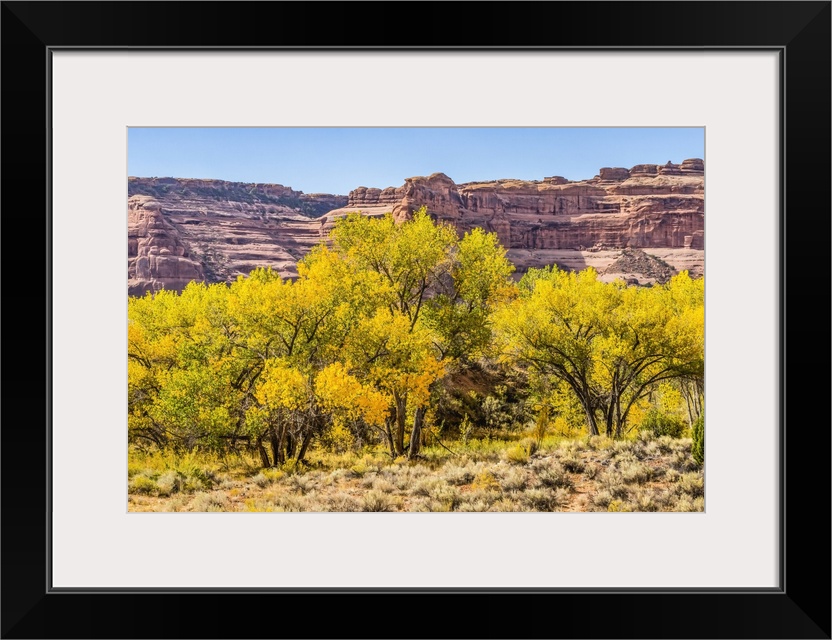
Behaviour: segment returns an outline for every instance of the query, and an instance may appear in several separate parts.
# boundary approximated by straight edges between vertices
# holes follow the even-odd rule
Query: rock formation
[[[259,266],[271,266],[287,277],[296,275],[295,263],[315,244],[325,239],[335,221],[353,211],[375,217],[389,212],[400,221],[424,205],[435,218],[451,223],[462,233],[476,226],[496,233],[520,273],[526,269],[555,263],[564,268],[577,269],[593,266],[601,272],[621,256],[623,249],[645,249],[677,270],[686,269],[694,275],[702,275],[704,252],[704,162],[700,159],[688,159],[679,164],[641,164],[631,168],[603,167],[593,179],[573,182],[557,175],[533,181],[507,179],[459,184],[443,173],[407,178],[401,187],[374,188],[358,187],[347,196],[302,193],[280,185],[263,185],[171,178],[129,178],[130,248],[142,242],[135,216],[148,208],[148,195],[156,199],[155,210],[167,225],[154,227],[153,243],[169,242],[185,252],[179,255],[203,270],[199,277],[182,265],[175,277],[158,272],[158,260],[140,275],[135,263],[140,253],[130,253],[129,278],[148,284],[132,286],[180,288],[186,280],[229,281]]]
[[[347,203],[347,197],[329,194],[306,194],[278,184],[250,184],[211,180],[163,178],[132,178],[128,179],[128,245],[130,249],[141,242],[134,219],[151,201],[166,225],[155,229],[153,243],[167,242],[178,243],[187,247],[188,255],[201,267],[200,275],[177,280],[160,276],[151,268],[151,274],[139,276],[128,263],[130,292],[164,288],[180,290],[191,280],[197,279],[209,282],[230,281],[260,266],[271,266],[285,276],[296,275],[295,263],[320,240],[318,216]]]
[[[601,279],[607,281],[621,278],[630,284],[638,284],[642,285],[658,283],[667,283],[678,271],[664,261],[639,249],[623,249],[620,256],[600,274]]]
[[[374,216],[390,212],[398,219],[404,219],[423,204],[437,218],[451,223],[463,232],[477,226],[496,233],[520,272],[530,267],[556,263],[567,268],[579,269],[590,265],[605,268],[625,247],[663,249],[664,260],[698,274],[702,272],[704,232],[704,165],[701,159],[689,159],[678,165],[638,165],[629,170],[624,168],[603,168],[594,179],[572,182],[558,176],[532,181],[506,179],[457,185],[443,173],[407,179],[402,187],[381,190],[361,188],[350,192],[348,206],[328,213],[323,226],[324,235],[338,218],[352,211]]]
[[[154,292],[164,289],[180,290],[191,281],[205,279],[202,265],[191,257],[175,228],[165,220],[158,202],[147,196],[135,196],[129,199],[128,210],[128,295],[142,295],[149,291]]]

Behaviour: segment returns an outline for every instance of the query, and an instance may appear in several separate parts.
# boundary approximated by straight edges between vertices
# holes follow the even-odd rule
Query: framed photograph
[[[830,159],[830,2],[565,3],[442,5],[468,16],[451,22],[430,3],[399,4],[417,27],[406,31],[393,8],[354,3],[3,3],[2,8],[6,328],[3,458],[2,637],[307,637],[488,636],[830,638],[828,378],[807,371],[829,308],[799,288],[828,270]],[[703,182],[704,229],[682,235],[681,244],[706,246],[704,385],[708,397],[704,487],[663,508],[637,508],[612,496],[604,513],[588,498],[581,513],[557,512],[575,496],[538,480],[563,469],[565,453],[551,470],[522,434],[469,484],[485,495],[527,463],[539,473],[506,513],[363,513],[297,498],[297,514],[255,492],[240,500],[172,502],[166,482],[190,482],[187,472],[167,479],[128,459],[127,307],[124,288],[125,257],[136,294],[171,276],[157,264],[190,259],[176,243],[152,251],[138,231],[125,244],[125,199],[152,217],[152,202],[167,195],[164,183],[127,181],[139,130],[391,130],[550,130],[566,128],[702,131],[703,155],[647,161],[655,172]],[[250,482],[281,488],[283,457],[305,458],[307,430],[272,443],[265,422],[246,404],[248,436],[264,470]],[[362,438],[390,448],[390,460],[412,458],[415,422],[387,440],[367,411],[355,425],[333,417],[323,438],[337,452],[337,438]],[[347,202],[269,196],[257,224],[270,225],[268,205],[343,211],[382,195],[363,192]],[[341,159],[321,158],[320,167],[350,167],[349,153],[398,158],[415,151],[415,141],[340,148]],[[366,486],[392,511],[417,502],[380,471]],[[602,190],[643,170],[608,166],[581,189]],[[205,162],[241,164],[249,160],[231,141],[206,153]],[[368,372],[328,369],[344,386],[363,384],[363,396],[373,397]],[[548,176],[522,176],[556,190],[590,176]],[[204,256],[193,263],[224,276],[229,263]],[[173,138],[153,148],[174,158],[183,142]],[[143,428],[141,407],[132,406],[131,438]],[[213,479],[229,492],[248,490],[230,477]],[[327,615],[301,616],[299,607],[323,605]],[[442,510],[429,489],[420,505]],[[590,145],[563,147],[577,160]],[[259,391],[257,410],[267,406],[267,391]],[[443,142],[430,151],[442,159]]]

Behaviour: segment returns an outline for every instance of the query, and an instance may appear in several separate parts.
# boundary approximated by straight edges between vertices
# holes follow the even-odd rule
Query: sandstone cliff
[[[190,280],[196,279],[211,282],[230,281],[260,266],[271,266],[285,276],[296,275],[295,264],[320,238],[318,216],[347,203],[347,197],[329,194],[306,194],[278,184],[250,184],[212,180],[130,177],[128,181],[128,288],[130,292],[156,291],[161,288],[181,290]],[[130,268],[139,244],[147,245],[146,251],[157,245],[161,248],[165,243],[187,248],[189,258],[200,268],[200,274],[172,278],[155,271],[155,262],[148,271]],[[148,206],[159,212],[158,222],[151,237],[145,237],[140,220]]]
[[[323,227],[324,235],[337,218],[357,210],[366,215],[380,215],[389,211],[399,220],[425,204],[434,216],[454,224],[462,233],[478,225],[497,234],[520,273],[531,267],[540,267],[555,263],[564,268],[581,269],[591,265],[601,272],[620,256],[623,248],[641,248],[679,270],[687,269],[694,275],[702,275],[704,255],[704,162],[700,159],[688,159],[677,165],[669,162],[665,165],[645,164],[629,168],[604,167],[592,180],[569,181],[559,176],[547,177],[540,181],[505,179],[483,182],[456,184],[442,173],[408,179],[399,188],[375,189],[360,188],[351,192],[347,206],[327,214]]]
[[[521,274],[530,267],[556,263],[563,268],[581,269],[591,265],[602,272],[620,257],[623,249],[642,249],[678,270],[687,269],[695,276],[703,271],[704,193],[704,162],[693,158],[679,164],[643,164],[630,168],[604,167],[590,180],[570,181],[556,175],[536,181],[508,179],[458,184],[443,173],[406,179],[402,187],[379,188],[357,187],[348,197],[325,194],[305,194],[280,185],[260,185],[204,180],[130,178],[128,207],[130,251],[128,270],[134,289],[180,288],[186,280],[228,281],[258,266],[271,266],[287,277],[296,275],[295,263],[315,244],[324,239],[336,220],[355,210],[374,217],[390,212],[401,221],[424,204],[437,219],[452,223],[461,233],[478,226],[496,233]],[[200,276],[182,266],[174,277],[158,270],[158,260],[141,272],[129,261],[138,257],[139,242],[148,248],[168,244],[202,271]],[[139,236],[138,214],[153,203],[167,227],[155,226],[153,236]]]
[[[192,280],[204,280],[204,272],[201,264],[190,255],[175,228],[165,220],[158,202],[147,196],[135,196],[130,198],[128,206],[128,295],[142,295],[147,292],[168,289],[180,290]]]

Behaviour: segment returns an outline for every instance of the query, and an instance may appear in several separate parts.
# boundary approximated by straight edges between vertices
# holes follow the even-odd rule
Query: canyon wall
[[[204,272],[201,263],[193,258],[174,227],[166,221],[158,202],[147,196],[134,196],[129,199],[128,210],[128,295],[142,295],[149,291],[164,289],[182,290],[191,280],[204,280]]]
[[[581,269],[592,265],[600,271],[612,265],[626,248],[643,250],[676,268],[700,275],[704,264],[704,161],[691,158],[679,164],[642,164],[630,168],[604,167],[590,180],[570,181],[557,175],[534,181],[506,179],[458,184],[444,174],[407,178],[402,186],[382,189],[358,187],[347,196],[305,194],[280,185],[261,185],[202,180],[129,178],[128,276],[135,290],[155,290],[160,287],[181,289],[186,280],[229,281],[259,266],[271,266],[288,278],[296,275],[295,263],[315,244],[325,239],[336,220],[355,210],[371,217],[390,213],[401,221],[423,205],[436,218],[452,224],[462,233],[476,226],[496,233],[520,273],[529,268],[555,263],[564,268]],[[182,265],[173,277],[165,260],[137,268],[140,244],[148,257],[153,246],[168,250],[202,269],[201,275]],[[144,236],[138,216],[154,210],[167,226],[152,226],[153,234]]]
[[[191,279],[211,282],[230,281],[260,266],[271,266],[285,276],[296,275],[295,263],[321,239],[317,217],[333,209],[347,204],[348,197],[329,194],[306,194],[278,184],[259,184],[193,179],[129,177],[128,182],[128,290],[132,296],[165,288],[180,291]],[[146,269],[137,269],[135,264],[140,252],[160,251],[169,245],[187,247],[187,256],[199,269],[199,273],[182,271],[177,278],[168,277],[167,271],[158,271],[155,262]],[[142,221],[150,210],[156,212],[149,235]]]

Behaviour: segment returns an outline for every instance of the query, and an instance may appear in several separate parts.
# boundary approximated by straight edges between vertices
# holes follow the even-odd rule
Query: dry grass
[[[427,448],[418,461],[392,460],[382,449],[336,455],[314,450],[306,467],[288,463],[281,468],[259,469],[256,460],[245,455],[220,461],[207,455],[176,456],[130,452],[128,468],[128,507],[129,511],[208,512],[388,512],[392,511],[437,512],[611,511],[616,512],[704,511],[704,481],[702,469],[690,456],[691,440],[639,436],[633,440],[613,441],[600,437],[567,440],[546,437],[538,446],[527,441],[473,440],[449,443],[449,449]]]

